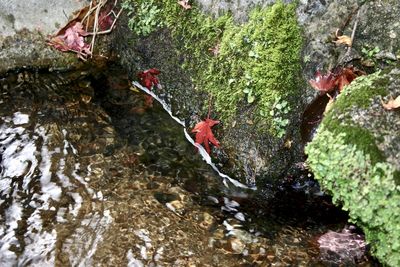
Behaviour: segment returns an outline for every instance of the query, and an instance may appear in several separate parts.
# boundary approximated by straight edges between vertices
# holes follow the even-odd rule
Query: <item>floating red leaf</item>
[[[214,120],[207,118],[207,119],[196,124],[193,130],[192,129],[192,133],[196,133],[195,140],[195,142],[199,144],[203,144],[208,154],[210,154],[210,148],[209,143],[213,144],[214,146],[219,147],[219,142],[215,137],[212,132],[211,128],[215,125],[219,123],[219,121]]]
[[[145,101],[144,105],[146,108],[150,108],[153,107],[153,102],[154,100],[152,96],[150,95],[145,95]]]

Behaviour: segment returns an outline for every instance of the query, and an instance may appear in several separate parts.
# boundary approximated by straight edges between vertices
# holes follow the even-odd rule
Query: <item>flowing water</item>
[[[318,249],[317,238],[329,230],[342,231],[348,217],[331,204],[329,198],[323,195],[307,173],[299,173],[295,180],[283,183],[273,196],[262,198],[255,190],[241,188],[228,183],[203,161],[195,149],[185,138],[182,129],[156,102],[152,108],[143,105],[143,94],[129,90],[131,85],[118,69],[104,74],[82,71],[67,73],[41,73],[37,71],[10,73],[0,81],[0,266],[318,266],[357,265],[351,261],[346,261],[338,255],[327,257]],[[362,266],[376,266],[369,258],[359,260]]]

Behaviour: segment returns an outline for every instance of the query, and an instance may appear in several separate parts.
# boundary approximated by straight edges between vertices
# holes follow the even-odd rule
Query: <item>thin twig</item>
[[[362,9],[358,9],[358,10],[355,21],[352,32],[351,37],[351,42],[349,47],[348,48],[347,53],[350,53],[351,49],[352,48],[355,35],[355,34],[357,27],[359,19],[360,14],[360,10]]]
[[[93,55],[93,53],[95,42],[96,37],[98,30],[99,24],[98,26],[99,21],[99,17],[101,8],[104,6],[107,1],[107,0],[105,1],[101,0],[97,6],[95,15],[95,19],[93,27],[93,32],[91,44],[90,49],[91,54]]]
[[[359,8],[360,7],[355,7],[347,17],[344,23],[342,23],[342,24],[338,30],[339,30],[341,34],[340,34],[341,36],[344,31],[344,30],[351,21],[354,15]]]
[[[116,22],[122,12],[122,10],[120,10],[117,15],[116,15],[114,20],[111,26],[108,30],[98,32],[94,33],[96,32],[89,32],[86,34],[91,35],[97,34],[96,35],[106,34],[110,33],[113,29]]]
[[[84,24],[84,21],[89,18],[90,15],[93,11],[94,10],[96,9],[97,5],[94,7],[92,7],[93,3],[93,1],[91,1],[89,5],[89,9],[88,11],[82,20],[81,23]],[[87,24],[86,22],[86,31],[90,30],[89,29],[90,22],[89,19]]]

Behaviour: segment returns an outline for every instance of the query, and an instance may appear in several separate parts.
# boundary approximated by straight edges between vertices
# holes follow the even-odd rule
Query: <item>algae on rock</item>
[[[342,205],[344,210],[348,210],[351,220],[359,225],[364,231],[372,249],[372,253],[383,263],[390,266],[400,266],[400,260],[400,134],[400,117],[398,111],[386,111],[381,104],[381,99],[387,100],[391,94],[395,96],[400,95],[400,69],[392,69],[356,79],[352,84],[346,87],[322,122],[313,141],[307,145],[308,164],[317,179],[321,184],[333,197],[334,203]]]

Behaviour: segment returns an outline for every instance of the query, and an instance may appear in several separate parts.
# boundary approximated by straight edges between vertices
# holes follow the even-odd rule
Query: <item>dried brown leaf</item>
[[[343,36],[336,36],[337,40],[336,41],[332,41],[337,45],[339,45],[343,44],[350,47],[351,45],[352,47],[352,42],[351,37],[350,37],[346,35],[341,35]]]
[[[185,10],[191,9],[192,7],[189,3],[189,1],[187,0],[181,0],[183,1],[178,1],[178,4],[182,6]]]
[[[392,95],[387,103],[385,103],[381,100],[382,105],[386,110],[390,110],[399,108],[400,106],[400,95],[395,98],[396,99],[393,99]]]

